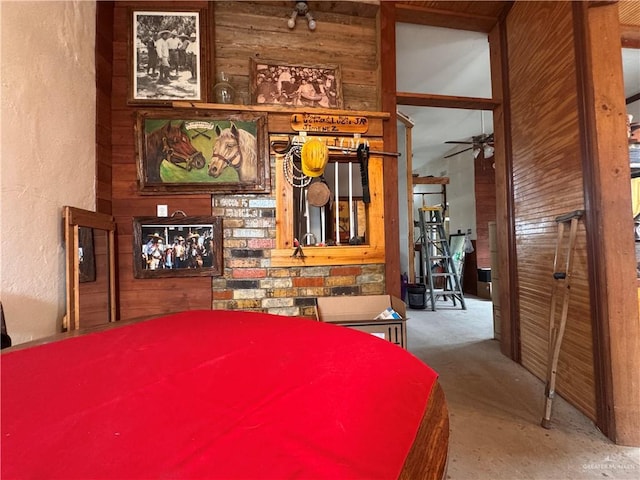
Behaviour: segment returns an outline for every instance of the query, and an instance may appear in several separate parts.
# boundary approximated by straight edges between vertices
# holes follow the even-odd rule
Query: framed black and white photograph
[[[133,250],[134,278],[153,278],[199,276],[219,276],[223,274],[223,240],[222,217],[134,217],[133,224],[134,243]]]
[[[254,105],[269,104],[298,107],[343,108],[343,102],[341,78],[341,71],[339,65],[290,65],[272,61],[258,60],[251,58],[250,75],[251,100]]]
[[[165,104],[175,101],[205,101],[206,69],[205,65],[206,51],[205,15],[204,10],[175,11],[163,9],[162,11],[139,10],[131,10],[132,20],[131,65],[132,79],[130,103],[160,103]]]

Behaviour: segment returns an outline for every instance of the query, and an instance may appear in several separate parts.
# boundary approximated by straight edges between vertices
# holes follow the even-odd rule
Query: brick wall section
[[[224,275],[212,280],[212,309],[221,309],[258,311],[282,315],[314,317],[316,298],[321,296],[385,294],[385,274],[384,265],[326,266],[314,267],[270,267],[270,251],[275,245],[275,199],[270,196],[241,196],[213,197],[212,215],[223,217]]]

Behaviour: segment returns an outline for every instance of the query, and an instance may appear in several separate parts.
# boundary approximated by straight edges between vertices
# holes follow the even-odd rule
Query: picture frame
[[[250,81],[251,103],[255,105],[276,105],[296,107],[315,107],[335,109],[343,109],[343,103],[341,70],[339,65],[288,64],[272,61],[250,58]]]
[[[161,104],[168,105],[175,101],[186,101],[207,102],[206,93],[208,82],[208,39],[207,16],[205,8],[182,9],[168,7],[160,9],[130,9],[131,26],[129,44],[130,85],[128,103],[133,104]],[[167,41],[166,49],[160,45]]]
[[[139,110],[136,123],[136,151],[139,191],[144,194],[233,193],[270,193],[270,162],[266,114],[259,112],[200,111],[195,109]]]
[[[133,217],[133,259],[134,277],[139,279],[177,277],[208,276],[221,276],[223,272],[223,232],[222,217],[194,216],[195,217]]]
[[[361,197],[352,197],[352,209],[349,208],[349,198],[340,196],[337,205],[337,214],[335,210],[336,205],[335,201],[332,206],[332,217],[338,216],[339,236],[340,244],[346,245],[353,244],[358,245],[366,243],[367,227],[367,216],[366,205]],[[354,237],[351,237],[351,221],[353,220]],[[350,218],[350,211],[353,215],[353,219]]]

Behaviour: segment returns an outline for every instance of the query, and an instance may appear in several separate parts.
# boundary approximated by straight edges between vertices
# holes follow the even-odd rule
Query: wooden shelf
[[[231,104],[201,103],[185,101],[174,101],[171,105],[175,108],[191,108],[207,110],[258,112],[272,113],[299,114],[303,113],[310,114],[344,116],[365,116],[369,118],[390,119],[390,113],[378,111],[374,112],[370,111],[348,110],[332,109],[316,107],[294,107],[275,105],[241,105]]]

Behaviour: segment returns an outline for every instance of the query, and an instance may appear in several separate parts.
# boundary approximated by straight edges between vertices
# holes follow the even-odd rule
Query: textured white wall
[[[59,329],[65,310],[65,274],[63,232],[61,218],[63,205],[69,205],[89,209],[95,209],[95,16],[96,6],[94,1],[53,1],[33,2],[1,1],[0,5],[1,67],[0,220],[0,299],[3,304],[8,330],[14,344],[53,334]]]

